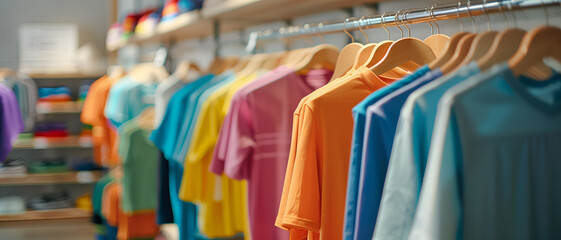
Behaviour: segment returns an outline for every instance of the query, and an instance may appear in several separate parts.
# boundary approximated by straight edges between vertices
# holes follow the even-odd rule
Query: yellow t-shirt
[[[184,172],[179,194],[181,200],[198,203],[201,210],[200,218],[201,232],[210,238],[231,236],[242,231],[249,237],[247,219],[246,182],[230,179],[224,175],[217,176],[208,170],[223,120],[226,114],[225,109],[229,109],[231,100],[235,92],[256,78],[257,74],[242,76],[213,92],[203,104],[196,124],[184,164]],[[215,199],[215,192],[220,192],[220,199]]]

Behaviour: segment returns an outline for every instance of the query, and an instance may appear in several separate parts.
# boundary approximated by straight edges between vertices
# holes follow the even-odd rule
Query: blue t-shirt
[[[396,90],[412,82],[429,71],[429,67],[425,65],[421,67],[413,73],[400,80],[393,83],[372,93],[359,103],[352,109],[354,123],[353,128],[353,133],[351,149],[351,154],[349,164],[345,211],[344,227],[343,232],[343,239],[349,240],[354,238],[357,196],[362,152],[364,128],[365,130],[366,109],[377,101]]]
[[[189,128],[193,121],[197,119],[198,113],[196,110],[199,101],[202,97],[205,101],[209,94],[202,96],[206,91],[212,88],[214,93],[214,86],[218,85],[222,86],[224,81],[229,79],[234,75],[230,72],[226,72],[215,77],[210,81],[205,84],[192,93],[187,102],[188,105],[184,115],[182,124],[179,129],[180,132],[177,141],[173,157],[173,160],[177,161],[178,163],[183,164],[186,154],[182,154],[182,151],[188,136],[190,141],[190,136],[188,133],[190,129]]]
[[[153,131],[149,138],[162,152],[167,160],[171,159],[176,146],[177,140],[179,133],[177,130],[182,123],[184,119],[181,118],[185,113],[189,96],[200,87],[212,79],[214,75],[205,75],[187,85],[175,93],[170,100],[161,123],[159,127]]]
[[[187,131],[186,136],[179,150],[178,158],[184,160],[187,154],[195,128],[197,121],[197,117],[198,117],[204,102],[207,100],[210,95],[227,84],[235,80],[236,76],[231,72],[227,73],[224,73],[228,75],[223,80],[204,91],[201,95],[197,101],[192,117],[189,121],[189,125],[186,125],[186,129]]]
[[[471,62],[454,73],[434,80],[411,94],[403,106],[399,118],[391,153],[377,221],[373,239],[405,239],[410,231],[424,173],[438,102],[441,96],[450,88],[460,82],[480,72],[476,62]]]
[[[515,76],[505,62],[494,67],[484,74],[479,74],[452,88],[444,94],[439,103],[426,171],[418,206],[409,239],[466,239],[561,239],[561,204],[561,173],[561,75],[555,73],[550,79],[543,81]]]
[[[366,127],[364,135],[362,158],[362,162],[360,173],[359,187],[357,200],[357,212],[355,228],[355,239],[371,239],[374,230],[387,169],[395,133],[401,109],[407,98],[411,93],[433,80],[442,76],[442,72],[438,69],[429,72],[411,83],[395,91],[368,107],[366,114]]]

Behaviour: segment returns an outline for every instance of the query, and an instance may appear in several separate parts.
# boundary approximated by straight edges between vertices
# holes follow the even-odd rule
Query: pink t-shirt
[[[301,99],[328,82],[333,72],[326,70],[312,70],[302,76],[295,73],[293,69],[281,66],[263,76],[241,89],[234,95],[230,109],[223,123],[210,167],[211,171],[218,174],[224,173],[233,179],[248,179],[248,203],[251,239],[260,239],[283,240],[289,238],[289,233],[274,226],[275,220],[280,202],[290,147],[292,120],[293,113]]]

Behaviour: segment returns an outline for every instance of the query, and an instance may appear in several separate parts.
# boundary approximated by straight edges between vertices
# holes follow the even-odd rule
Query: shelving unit
[[[78,114],[80,113],[82,108],[83,102],[76,101],[73,101],[69,102],[41,102],[36,105],[36,109],[38,114]]]
[[[194,11],[183,14],[174,19],[167,22],[163,22],[159,24],[154,34],[142,36],[134,35],[127,41],[121,42],[112,46],[107,46],[108,51],[113,52],[119,49],[127,46],[158,42],[164,42],[174,40],[181,40],[204,37],[213,34],[213,28],[215,20],[219,22],[219,33],[224,33],[239,30],[247,27],[269,22],[285,20],[301,16],[355,6],[367,3],[373,3],[382,1],[380,0],[358,0],[354,1],[342,0],[228,0],[216,6],[205,7],[199,11]]]
[[[100,179],[102,175],[102,171],[73,171],[75,172],[70,172],[58,174],[29,174],[19,177],[0,177],[0,186],[7,186],[30,185],[58,184],[78,183],[81,184],[93,183]]]
[[[43,138],[35,138],[31,141],[27,142],[16,142],[13,147],[13,149],[46,149],[69,148],[92,148],[91,140],[92,141],[90,137],[84,138],[86,137],[74,136],[67,136],[69,137],[64,137],[56,140]]]
[[[69,74],[63,73],[56,74],[56,73],[49,74],[45,73],[47,74],[29,74],[29,77],[33,79],[91,79],[96,79],[102,76],[98,74],[94,75],[92,75],[76,73]]]
[[[91,213],[82,209],[76,208],[64,208],[66,209],[44,210],[30,210],[20,214],[0,215],[0,223],[4,222],[27,221],[47,220],[64,219],[89,218],[91,217]]]

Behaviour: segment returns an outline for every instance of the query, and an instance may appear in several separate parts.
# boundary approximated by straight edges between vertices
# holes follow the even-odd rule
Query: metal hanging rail
[[[477,16],[494,13],[537,8],[545,8],[555,6],[559,6],[561,0],[513,0],[511,1],[486,2],[474,4],[469,2],[444,5],[438,5],[424,9],[412,9],[400,11],[400,14],[392,13],[388,13],[377,17],[352,20],[338,23],[322,24],[312,27],[308,25],[301,27],[294,27],[282,28],[278,31],[271,30],[252,32],[248,42],[248,49],[255,45],[258,41],[286,38],[290,38],[333,33],[337,32],[359,30],[359,25],[361,29],[379,28],[383,25],[388,26],[394,26],[394,22],[411,24],[451,19],[461,18],[470,16]]]

